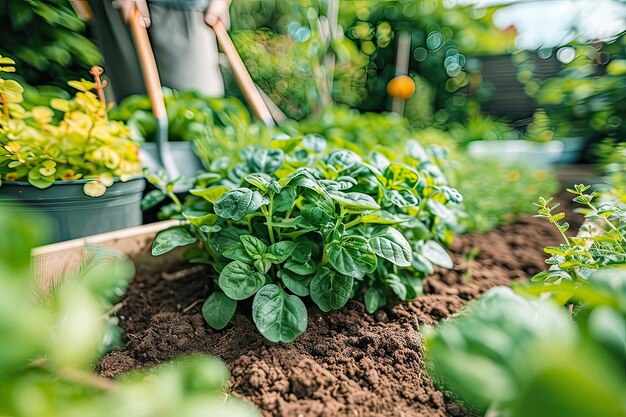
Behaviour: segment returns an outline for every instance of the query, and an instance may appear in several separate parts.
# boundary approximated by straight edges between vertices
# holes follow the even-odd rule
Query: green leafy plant
[[[624,268],[626,264],[626,210],[612,194],[592,192],[587,194],[591,187],[579,184],[567,191],[575,195],[574,201],[581,205],[580,212],[584,214],[586,220],[576,236],[569,236],[565,233],[569,228],[569,224],[563,221],[565,213],[555,213],[558,204],[551,205],[552,199],[541,198],[535,204],[538,208],[538,217],[542,217],[557,227],[565,242],[557,246],[548,246],[543,250],[551,256],[546,261],[550,266],[549,270],[538,273],[531,280],[536,284],[520,288],[519,292],[532,295],[545,294],[560,305],[569,304],[571,310],[576,307],[575,294],[589,284],[589,277],[598,270],[618,268]]]
[[[594,272],[589,278],[589,285],[577,288],[572,297],[579,303],[572,319],[566,310],[549,301],[524,298],[507,288],[492,290],[474,303],[461,315],[437,327],[435,332],[426,330],[426,345],[432,373],[437,381],[476,408],[478,412],[496,416],[520,417],[524,416],[551,417],[621,416],[626,413],[623,383],[625,361],[623,347],[626,342],[626,269],[608,268]]]
[[[443,147],[454,157],[456,152],[456,145],[453,137],[445,131],[435,128],[416,129],[411,127],[409,120],[395,113],[362,113],[357,110],[348,107],[335,105],[324,109],[320,115],[308,117],[296,124],[288,125],[284,128],[290,134],[318,134],[333,140],[344,140],[359,147],[367,149],[380,145],[391,148],[400,153],[404,152],[404,148],[408,140],[414,140],[425,146],[436,145]]]
[[[550,265],[550,270],[537,273],[531,281],[542,282],[547,285],[558,286],[564,281],[578,285],[584,284],[593,270],[610,266],[626,266],[626,211],[612,203],[608,202],[596,204],[596,192],[587,193],[591,187],[579,184],[573,188],[566,190],[575,196],[574,201],[582,206],[582,211],[588,221],[580,228],[580,233],[576,236],[569,236],[565,233],[569,228],[569,224],[563,221],[565,213],[556,211],[559,204],[551,204],[553,199],[540,197],[538,202],[534,204],[538,207],[537,216],[545,219],[554,224],[561,234],[564,242],[557,246],[548,246],[543,250],[551,256],[545,261]],[[571,288],[566,286],[566,290]]]
[[[574,50],[575,58],[563,68],[559,75],[542,81],[533,81],[533,88],[526,88],[545,110],[553,121],[559,136],[566,137],[577,136],[587,138],[597,135],[606,136],[622,139],[626,131],[623,114],[626,110],[626,105],[622,99],[626,88],[626,32],[622,32],[615,40],[601,43],[575,44],[567,47]]]
[[[78,90],[74,98],[67,100],[59,98],[51,100],[50,106],[33,106],[28,110],[22,105],[24,89],[17,81],[0,79],[0,103],[2,110],[0,117],[0,181],[17,181],[26,180],[35,187],[43,189],[50,187],[57,181],[87,180],[84,185],[84,193],[93,197],[101,196],[116,178],[124,181],[142,175],[138,152],[140,146],[130,139],[130,133],[124,124],[108,120],[106,116],[106,104],[90,91],[96,88],[96,83],[84,80],[69,82],[70,86]],[[14,60],[0,56],[0,72],[15,72]]]
[[[436,146],[426,150],[416,142],[409,142],[405,155],[396,163],[397,154],[379,146],[362,156],[318,135],[307,135],[303,137],[282,137],[273,141],[271,148],[252,146],[243,149],[236,164],[200,176],[189,200],[182,204],[176,199],[168,209],[170,216],[185,219],[189,223],[160,232],[153,243],[152,254],[160,255],[180,246],[198,244],[187,251],[186,258],[191,262],[210,265],[214,290],[202,309],[206,320],[214,328],[224,328],[234,313],[238,302],[252,298],[252,316],[260,332],[273,342],[290,342],[306,330],[307,311],[301,298],[309,296],[318,307],[325,312],[342,308],[350,298],[363,296],[368,312],[372,313],[395,299],[410,300],[421,292],[421,277],[433,273],[433,264],[451,268],[452,260],[438,241],[449,242],[457,225],[456,217],[449,206],[462,200],[460,194],[448,186],[432,155],[439,156]],[[150,177],[161,191],[171,195],[172,185],[157,177]],[[151,195],[151,202],[160,199]]]
[[[261,415],[239,400],[224,395],[229,373],[224,364],[211,357],[192,356],[161,364],[148,372],[138,371],[119,376],[116,380],[103,379],[90,369],[105,351],[115,327],[110,320],[111,307],[118,302],[134,272],[133,263],[117,254],[94,252],[77,277],[69,277],[56,285],[51,292],[45,292],[37,286],[31,270],[31,248],[44,240],[49,225],[38,217],[20,210],[10,211],[0,208],[0,228],[6,235],[0,241],[0,337],[4,342],[0,353],[0,414],[13,417],[64,416],[80,416],[111,417],[123,415],[142,416],[176,416],[189,417],[200,415],[250,417]]]
[[[15,76],[21,81],[26,80],[34,85],[54,85],[58,88],[73,90],[66,85],[68,81],[79,78],[84,71],[94,65],[102,65],[103,59],[88,30],[87,24],[78,17],[67,0],[36,0],[10,1],[2,0],[0,4],[0,25],[3,29],[2,34],[2,45],[0,45],[0,55],[13,55],[23,77]]]
[[[165,88],[164,97],[168,118],[168,141],[192,141],[207,134],[209,130],[215,135],[225,132],[230,133],[230,131],[242,125],[252,125],[252,117],[242,102],[233,97],[219,98],[207,97],[192,91],[177,91]],[[117,106],[110,109],[108,115],[111,120],[123,122],[128,126],[134,139],[141,142],[152,142],[156,133],[156,123],[149,98],[143,95],[135,95],[126,98]]]

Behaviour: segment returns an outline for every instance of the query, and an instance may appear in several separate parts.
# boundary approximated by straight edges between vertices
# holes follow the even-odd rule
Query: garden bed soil
[[[424,294],[412,302],[396,305],[372,315],[366,314],[363,304],[352,300],[343,310],[326,314],[309,305],[308,330],[291,344],[274,344],[264,339],[257,331],[249,315],[237,313],[232,322],[224,331],[213,331],[205,324],[201,314],[201,306],[209,291],[207,271],[195,269],[166,275],[139,275],[129,288],[119,315],[121,325],[125,332],[125,347],[106,355],[98,365],[98,370],[104,377],[114,377],[128,370],[151,366],[180,355],[200,352],[217,356],[227,364],[232,374],[230,393],[260,406],[265,416],[304,417],[361,416],[465,416],[471,414],[464,406],[436,388],[426,371],[420,327],[434,324],[459,312],[467,302],[493,287],[523,280],[545,268],[542,246],[559,243],[559,232],[544,220],[526,217],[513,224],[504,226],[483,235],[460,236],[450,248],[456,265],[453,270],[439,269],[424,281]],[[479,254],[473,259],[466,254],[477,250]],[[250,311],[249,305],[241,311]]]

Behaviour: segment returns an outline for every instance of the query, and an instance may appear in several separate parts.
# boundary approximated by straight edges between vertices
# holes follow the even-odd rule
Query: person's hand
[[[114,6],[118,8],[125,22],[129,22],[133,15],[133,10],[136,8],[141,18],[140,21],[146,27],[150,27],[150,16],[148,6],[146,0],[114,0]]]
[[[226,28],[228,29],[230,25],[229,10],[230,0],[213,0],[209,3],[209,7],[206,12],[205,17],[205,22],[211,26],[215,24],[217,20],[221,21]]]

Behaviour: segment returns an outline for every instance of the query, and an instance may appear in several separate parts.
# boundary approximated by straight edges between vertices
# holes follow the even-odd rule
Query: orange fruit
[[[409,76],[405,75],[400,75],[390,80],[387,86],[387,91],[389,95],[395,98],[400,98],[405,100],[411,97],[415,92],[415,85],[413,80]]]

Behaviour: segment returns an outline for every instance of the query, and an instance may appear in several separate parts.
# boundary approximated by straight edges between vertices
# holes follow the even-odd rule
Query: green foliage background
[[[86,77],[88,67],[102,64],[101,54],[91,39],[91,35],[85,23],[78,18],[67,0],[0,0],[0,55],[12,57],[16,62],[17,68],[24,80],[30,85],[54,85],[68,90],[67,81]]]

